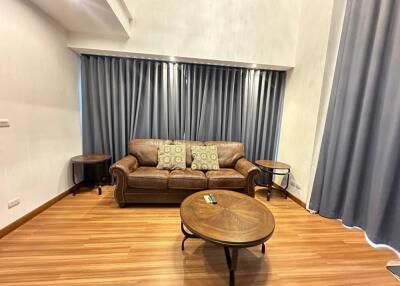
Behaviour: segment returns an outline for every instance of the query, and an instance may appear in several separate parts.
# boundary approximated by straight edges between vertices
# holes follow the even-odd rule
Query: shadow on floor
[[[224,253],[223,247],[199,240],[194,241],[189,239],[186,243],[183,255],[182,267],[184,272],[184,281],[183,285],[229,285],[229,274]],[[264,256],[261,252],[261,246],[257,247],[245,248],[239,250],[239,258],[235,278],[235,285],[251,285],[260,284],[264,285],[268,279],[269,267],[267,253]]]

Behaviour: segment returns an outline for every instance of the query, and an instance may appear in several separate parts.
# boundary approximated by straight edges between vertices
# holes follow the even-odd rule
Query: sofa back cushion
[[[204,146],[204,143],[200,141],[181,140],[174,140],[173,143],[174,144],[178,145],[183,144],[186,146],[186,166],[189,167],[191,166],[192,162],[192,156],[191,147],[194,146]]]
[[[157,139],[135,139],[130,141],[128,149],[129,149],[129,153],[136,157],[138,161],[140,166],[157,166],[158,160],[158,145],[171,144],[172,142],[171,140]]]
[[[219,166],[221,168],[234,168],[237,161],[242,158],[244,157],[244,146],[243,144],[239,142],[221,141],[208,141],[204,144],[208,146],[211,145],[216,145],[218,154]]]
[[[140,166],[157,166],[158,160],[158,146],[162,144],[186,144],[186,165],[187,167],[191,166],[192,161],[191,146],[215,145],[217,146],[219,165],[220,168],[233,168],[238,160],[244,157],[244,146],[241,142],[219,141],[208,141],[204,143],[199,141],[173,140],[175,141],[160,139],[135,139],[130,141],[128,149],[129,153],[136,157]]]

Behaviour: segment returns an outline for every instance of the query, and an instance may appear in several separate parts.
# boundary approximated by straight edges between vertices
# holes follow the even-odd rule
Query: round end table
[[[72,166],[72,178],[74,185],[72,192],[75,197],[77,190],[84,186],[93,186],[98,189],[98,193],[100,196],[102,192],[101,187],[104,183],[108,177],[108,170],[111,164],[111,155],[95,154],[88,155],[79,155],[71,158]],[[81,165],[83,169],[83,180],[78,183],[76,182],[75,169],[77,165]]]
[[[257,160],[255,163],[261,170],[264,174],[267,180],[266,184],[259,184],[267,189],[267,201],[269,201],[271,196],[272,191],[275,190],[282,192],[286,200],[287,196],[287,189],[289,184],[290,174],[290,165],[281,162],[269,160]],[[283,187],[273,182],[273,175],[283,176],[287,178],[285,186]]]

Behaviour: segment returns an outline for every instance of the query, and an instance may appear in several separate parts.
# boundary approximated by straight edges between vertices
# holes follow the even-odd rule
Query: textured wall
[[[272,0],[200,0],[167,0],[127,0],[127,5],[133,16],[131,38],[127,39],[104,38],[88,35],[70,34],[69,46],[80,48],[85,48],[90,50],[138,53],[181,57],[185,58],[214,60],[232,62],[240,62],[280,66],[292,67],[294,63],[301,1],[293,0],[276,1]]]
[[[329,97],[336,59],[341,30],[345,0],[330,1],[309,0],[303,1],[300,17],[295,68],[288,72],[285,95],[280,143],[278,154],[279,160],[286,162],[292,166],[292,176],[289,191],[306,203],[312,185],[313,177],[314,156],[318,156],[321,133],[323,129],[327,104]]]

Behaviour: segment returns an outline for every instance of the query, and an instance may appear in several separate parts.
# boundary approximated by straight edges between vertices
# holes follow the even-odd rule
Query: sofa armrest
[[[132,155],[127,155],[115,163],[110,167],[110,173],[113,174],[113,171],[119,169],[117,170],[121,170],[125,175],[127,175],[133,171],[138,168],[138,162],[136,158]]]
[[[120,207],[124,206],[126,202],[124,195],[128,185],[128,178],[129,174],[138,168],[138,162],[136,158],[132,155],[128,155],[115,163],[110,167],[110,173],[116,180],[116,186],[114,196],[116,200]]]
[[[247,194],[250,196],[255,197],[255,178],[260,175],[261,175],[261,171],[259,168],[249,161],[243,158],[238,160],[235,166],[235,170],[242,174],[242,175],[246,177],[247,183],[246,182]]]

